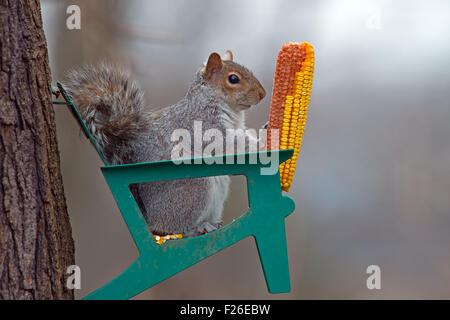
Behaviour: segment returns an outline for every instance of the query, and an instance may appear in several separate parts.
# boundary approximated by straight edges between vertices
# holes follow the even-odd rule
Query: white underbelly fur
[[[230,181],[230,176],[215,176],[208,178],[208,197],[206,207],[200,215],[197,221],[197,225],[204,222],[209,222],[212,224],[218,224],[222,222],[222,218],[224,202],[228,196]]]

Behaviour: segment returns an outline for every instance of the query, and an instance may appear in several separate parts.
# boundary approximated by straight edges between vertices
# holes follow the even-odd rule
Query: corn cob
[[[270,117],[268,129],[267,149],[272,150],[278,147],[271,144],[272,134],[272,130],[280,130],[279,149],[294,149],[294,153],[291,159],[288,160],[280,165],[280,177],[282,190],[288,192],[292,183],[301,146],[311,91],[314,65],[314,52],[312,47],[308,42],[298,43],[289,42],[284,45],[278,54],[270,112]]]
[[[164,243],[168,240],[175,239],[180,239],[182,238],[182,234],[175,234],[162,236],[153,234],[153,237],[157,244],[161,244],[160,245]]]

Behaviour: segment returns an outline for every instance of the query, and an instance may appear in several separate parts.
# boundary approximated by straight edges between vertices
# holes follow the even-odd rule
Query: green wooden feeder
[[[285,228],[285,217],[294,211],[295,205],[292,199],[281,194],[279,171],[276,175],[260,175],[261,169],[270,165],[260,163],[261,153],[274,156],[278,155],[281,163],[289,159],[293,153],[293,149],[264,152],[257,152],[257,163],[249,164],[250,153],[238,155],[221,155],[208,158],[222,158],[222,164],[208,164],[203,161],[199,164],[175,164],[171,160],[118,165],[107,165],[104,157],[91,135],[74,103],[62,84],[58,82],[58,87],[69,109],[105,164],[101,169],[139,252],[138,259],[117,277],[102,287],[89,294],[83,299],[128,299],[233,244],[249,236],[253,236],[256,242],[268,289],[272,293],[284,293],[290,291],[289,269]],[[243,215],[227,225],[217,230],[201,236],[167,241],[161,245],[156,243],[136,202],[129,188],[130,184],[161,180],[204,177],[221,175],[246,175],[249,200],[249,210]],[[245,164],[237,164],[237,156],[246,158]]]

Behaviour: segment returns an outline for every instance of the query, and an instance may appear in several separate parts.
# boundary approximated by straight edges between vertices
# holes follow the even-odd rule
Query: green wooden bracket
[[[285,228],[285,217],[293,212],[295,207],[294,201],[281,193],[279,171],[273,175],[261,175],[261,169],[270,166],[269,162],[261,159],[279,159],[279,164],[292,157],[293,149],[286,150],[217,156],[202,158],[202,164],[195,164],[192,158],[189,164],[185,163],[177,164],[170,160],[154,162],[119,165],[107,165],[100,168],[108,184],[126,224],[139,251],[138,259],[117,277],[102,287],[88,295],[83,299],[128,299],[235,243],[249,236],[254,236],[269,292],[274,293],[290,292],[290,280]],[[162,180],[205,177],[219,175],[246,175],[249,200],[249,210],[229,224],[213,232],[197,237],[167,241],[161,245],[156,243],[136,202],[129,188],[130,184]],[[65,100],[75,111],[92,142],[96,146],[78,111],[62,85],[58,83],[60,90],[66,92]],[[101,152],[96,148],[102,158]]]

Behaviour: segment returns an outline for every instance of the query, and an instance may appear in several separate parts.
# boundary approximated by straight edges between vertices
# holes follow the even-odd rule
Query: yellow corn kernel
[[[167,240],[176,239],[180,239],[182,238],[182,234],[174,234],[161,236],[159,235],[153,234],[153,237],[156,243],[161,245],[162,244],[166,242]]]

